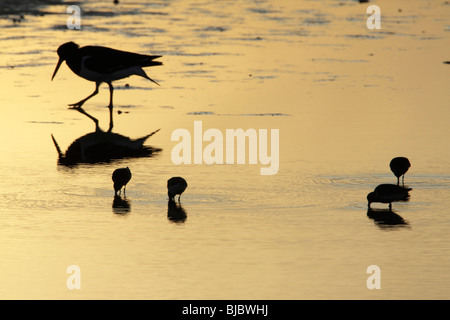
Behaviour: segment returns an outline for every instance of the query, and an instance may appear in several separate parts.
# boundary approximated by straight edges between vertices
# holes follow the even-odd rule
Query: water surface
[[[449,60],[450,5],[444,1],[400,1],[379,3],[382,14],[381,30],[366,29],[366,5],[353,1],[182,1],[122,1],[118,6],[106,1],[82,1],[82,30],[67,30],[67,4],[53,4],[24,12],[24,20],[16,24],[11,19],[21,13],[2,9],[0,44],[1,129],[0,158],[0,298],[91,299],[449,299],[449,198],[450,193],[449,66],[442,62]],[[141,53],[161,55],[164,66],[146,69],[160,87],[142,78],[133,77],[115,82],[114,132],[135,139],[161,128],[145,144],[162,150],[153,156],[66,167],[57,163],[58,156],[51,138],[52,133],[63,151],[76,139],[94,130],[94,122],[66,106],[92,93],[94,84],[78,77],[64,64],[53,81],[49,81],[57,61],[56,48],[69,40],[84,45],[96,44]],[[276,175],[260,176],[261,165],[173,164],[171,132],[182,127],[193,133],[194,121],[202,121],[203,131],[214,127],[225,134],[226,129],[280,129],[280,169]],[[404,182],[413,189],[410,200],[392,205],[399,219],[384,220],[386,205],[374,204],[375,211],[368,212],[366,196],[377,184],[397,182],[388,163],[394,156],[407,156],[412,164]],[[113,209],[112,170],[128,165],[134,175],[127,188],[127,206]],[[108,129],[108,86],[102,85],[100,93],[85,104],[84,109],[99,120],[101,129]],[[167,204],[166,179],[180,175],[190,183],[176,211]],[[381,270],[381,290],[368,290],[366,268],[377,264]],[[76,264],[81,270],[81,290],[68,290],[66,268]]]

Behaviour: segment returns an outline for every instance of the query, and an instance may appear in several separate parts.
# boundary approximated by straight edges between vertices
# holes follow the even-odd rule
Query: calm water
[[[449,60],[450,6],[447,1],[380,1],[382,29],[366,29],[367,5],[351,1],[193,1],[125,1],[115,6],[109,1],[80,1],[82,30],[67,30],[67,4],[45,6],[26,14],[23,21],[15,24],[6,13],[0,20],[0,131],[0,298],[79,299],[83,298],[124,299],[450,299],[450,214],[449,81],[450,67],[442,62]],[[57,164],[58,155],[51,139],[52,133],[63,151],[76,139],[94,130],[94,122],[66,106],[92,93],[94,84],[77,77],[64,64],[53,81],[49,81],[57,61],[56,48],[69,40],[82,45],[97,44],[135,52],[162,55],[163,66],[146,69],[161,87],[136,76],[115,82],[114,132],[136,139],[161,128],[146,144],[161,149],[155,156],[68,167]],[[214,127],[225,135],[226,129],[279,129],[279,172],[274,175],[260,175],[261,163],[238,165],[174,164],[170,154],[177,142],[171,140],[172,131],[183,128],[194,134],[194,121],[202,121],[203,131]],[[410,201],[392,204],[398,220],[384,222],[386,205],[374,204],[375,212],[368,212],[366,196],[377,184],[397,182],[389,167],[390,159],[406,155],[412,164],[404,182],[412,188]],[[112,170],[128,165],[134,175],[127,188],[128,208],[113,208]],[[190,184],[176,213],[167,206],[166,179],[181,174]],[[103,83],[99,94],[85,104],[84,109],[99,120],[101,129],[108,129],[108,89]],[[368,290],[366,268],[375,264],[381,269],[381,290]],[[81,268],[81,289],[68,290],[66,269],[73,264]]]

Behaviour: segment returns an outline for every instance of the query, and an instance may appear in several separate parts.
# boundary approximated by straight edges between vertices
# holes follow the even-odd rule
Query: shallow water
[[[444,1],[381,1],[382,29],[366,29],[367,5],[352,1],[239,1],[123,1],[115,6],[109,1],[83,1],[81,30],[67,30],[67,4],[45,6],[25,14],[23,22],[13,23],[9,14],[0,19],[1,154],[0,161],[0,298],[72,299],[93,298],[112,299],[448,299],[450,295],[449,256],[450,243],[448,203],[450,193],[449,103],[449,57],[450,5]],[[76,139],[94,130],[94,122],[66,106],[91,94],[95,85],[75,76],[64,63],[53,81],[49,81],[57,61],[56,48],[66,41],[107,46],[129,51],[160,55],[165,66],[148,68],[147,72],[161,87],[137,76],[114,82],[114,132],[136,139],[161,128],[146,144],[162,150],[151,156],[67,167],[59,164],[51,133],[63,151]],[[194,121],[202,121],[203,132],[214,127],[225,135],[226,129],[279,129],[279,169],[276,175],[260,175],[261,163],[253,164],[174,164],[170,153],[178,141],[171,141],[172,131],[183,128],[194,134]],[[397,217],[386,213],[387,205],[374,203],[375,210],[368,212],[366,196],[377,184],[397,182],[389,167],[391,158],[406,155],[412,163],[404,182],[412,188],[410,201],[392,204]],[[128,186],[126,208],[113,208],[112,171],[128,165],[134,175]],[[99,120],[101,129],[108,129],[108,89],[103,83],[99,94],[84,105],[84,109]],[[167,205],[166,179],[180,175],[189,182],[177,211]],[[82,288],[70,290],[66,285],[68,265],[80,266]],[[369,265],[379,265],[381,272],[381,289],[368,290],[366,283]]]

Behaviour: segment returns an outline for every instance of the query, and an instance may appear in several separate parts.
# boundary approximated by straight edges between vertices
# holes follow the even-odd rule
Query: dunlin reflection
[[[168,204],[167,216],[168,220],[177,223],[183,223],[185,222],[187,218],[187,214],[183,207],[182,208],[181,204],[169,199]]]
[[[130,212],[131,210],[131,205],[129,200],[124,197],[123,199],[121,196],[115,195],[114,198],[112,207],[115,214],[126,214]]]
[[[408,226],[408,222],[403,219],[400,215],[389,209],[376,209],[368,208],[367,213],[367,217],[374,220],[375,224],[381,228],[385,229]]]

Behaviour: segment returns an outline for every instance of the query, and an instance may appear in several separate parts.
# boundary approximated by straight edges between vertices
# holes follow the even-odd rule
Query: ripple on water
[[[214,112],[210,111],[195,111],[191,112],[188,112],[187,115],[207,115],[226,116],[241,116],[258,117],[273,116],[271,117],[278,116],[291,116],[290,114],[278,113],[264,113],[244,114],[218,114]]]
[[[315,183],[332,185],[338,187],[373,187],[383,183],[389,183],[396,184],[396,179],[392,174],[374,175],[368,175],[364,176],[360,175],[350,176],[325,176],[316,178]],[[405,174],[405,185],[414,188],[425,188],[429,189],[440,188],[450,188],[450,176],[440,175],[411,175]]]
[[[374,189],[377,185],[385,183],[396,184],[396,178],[392,175],[385,174],[381,175],[364,175],[342,176],[318,176],[313,178],[312,182],[325,192],[327,199],[331,202],[341,203],[346,209],[360,209],[366,207],[366,194]],[[422,211],[442,197],[446,197],[450,188],[450,176],[432,175],[405,175],[405,186],[413,188],[409,202],[414,204],[407,211]]]

